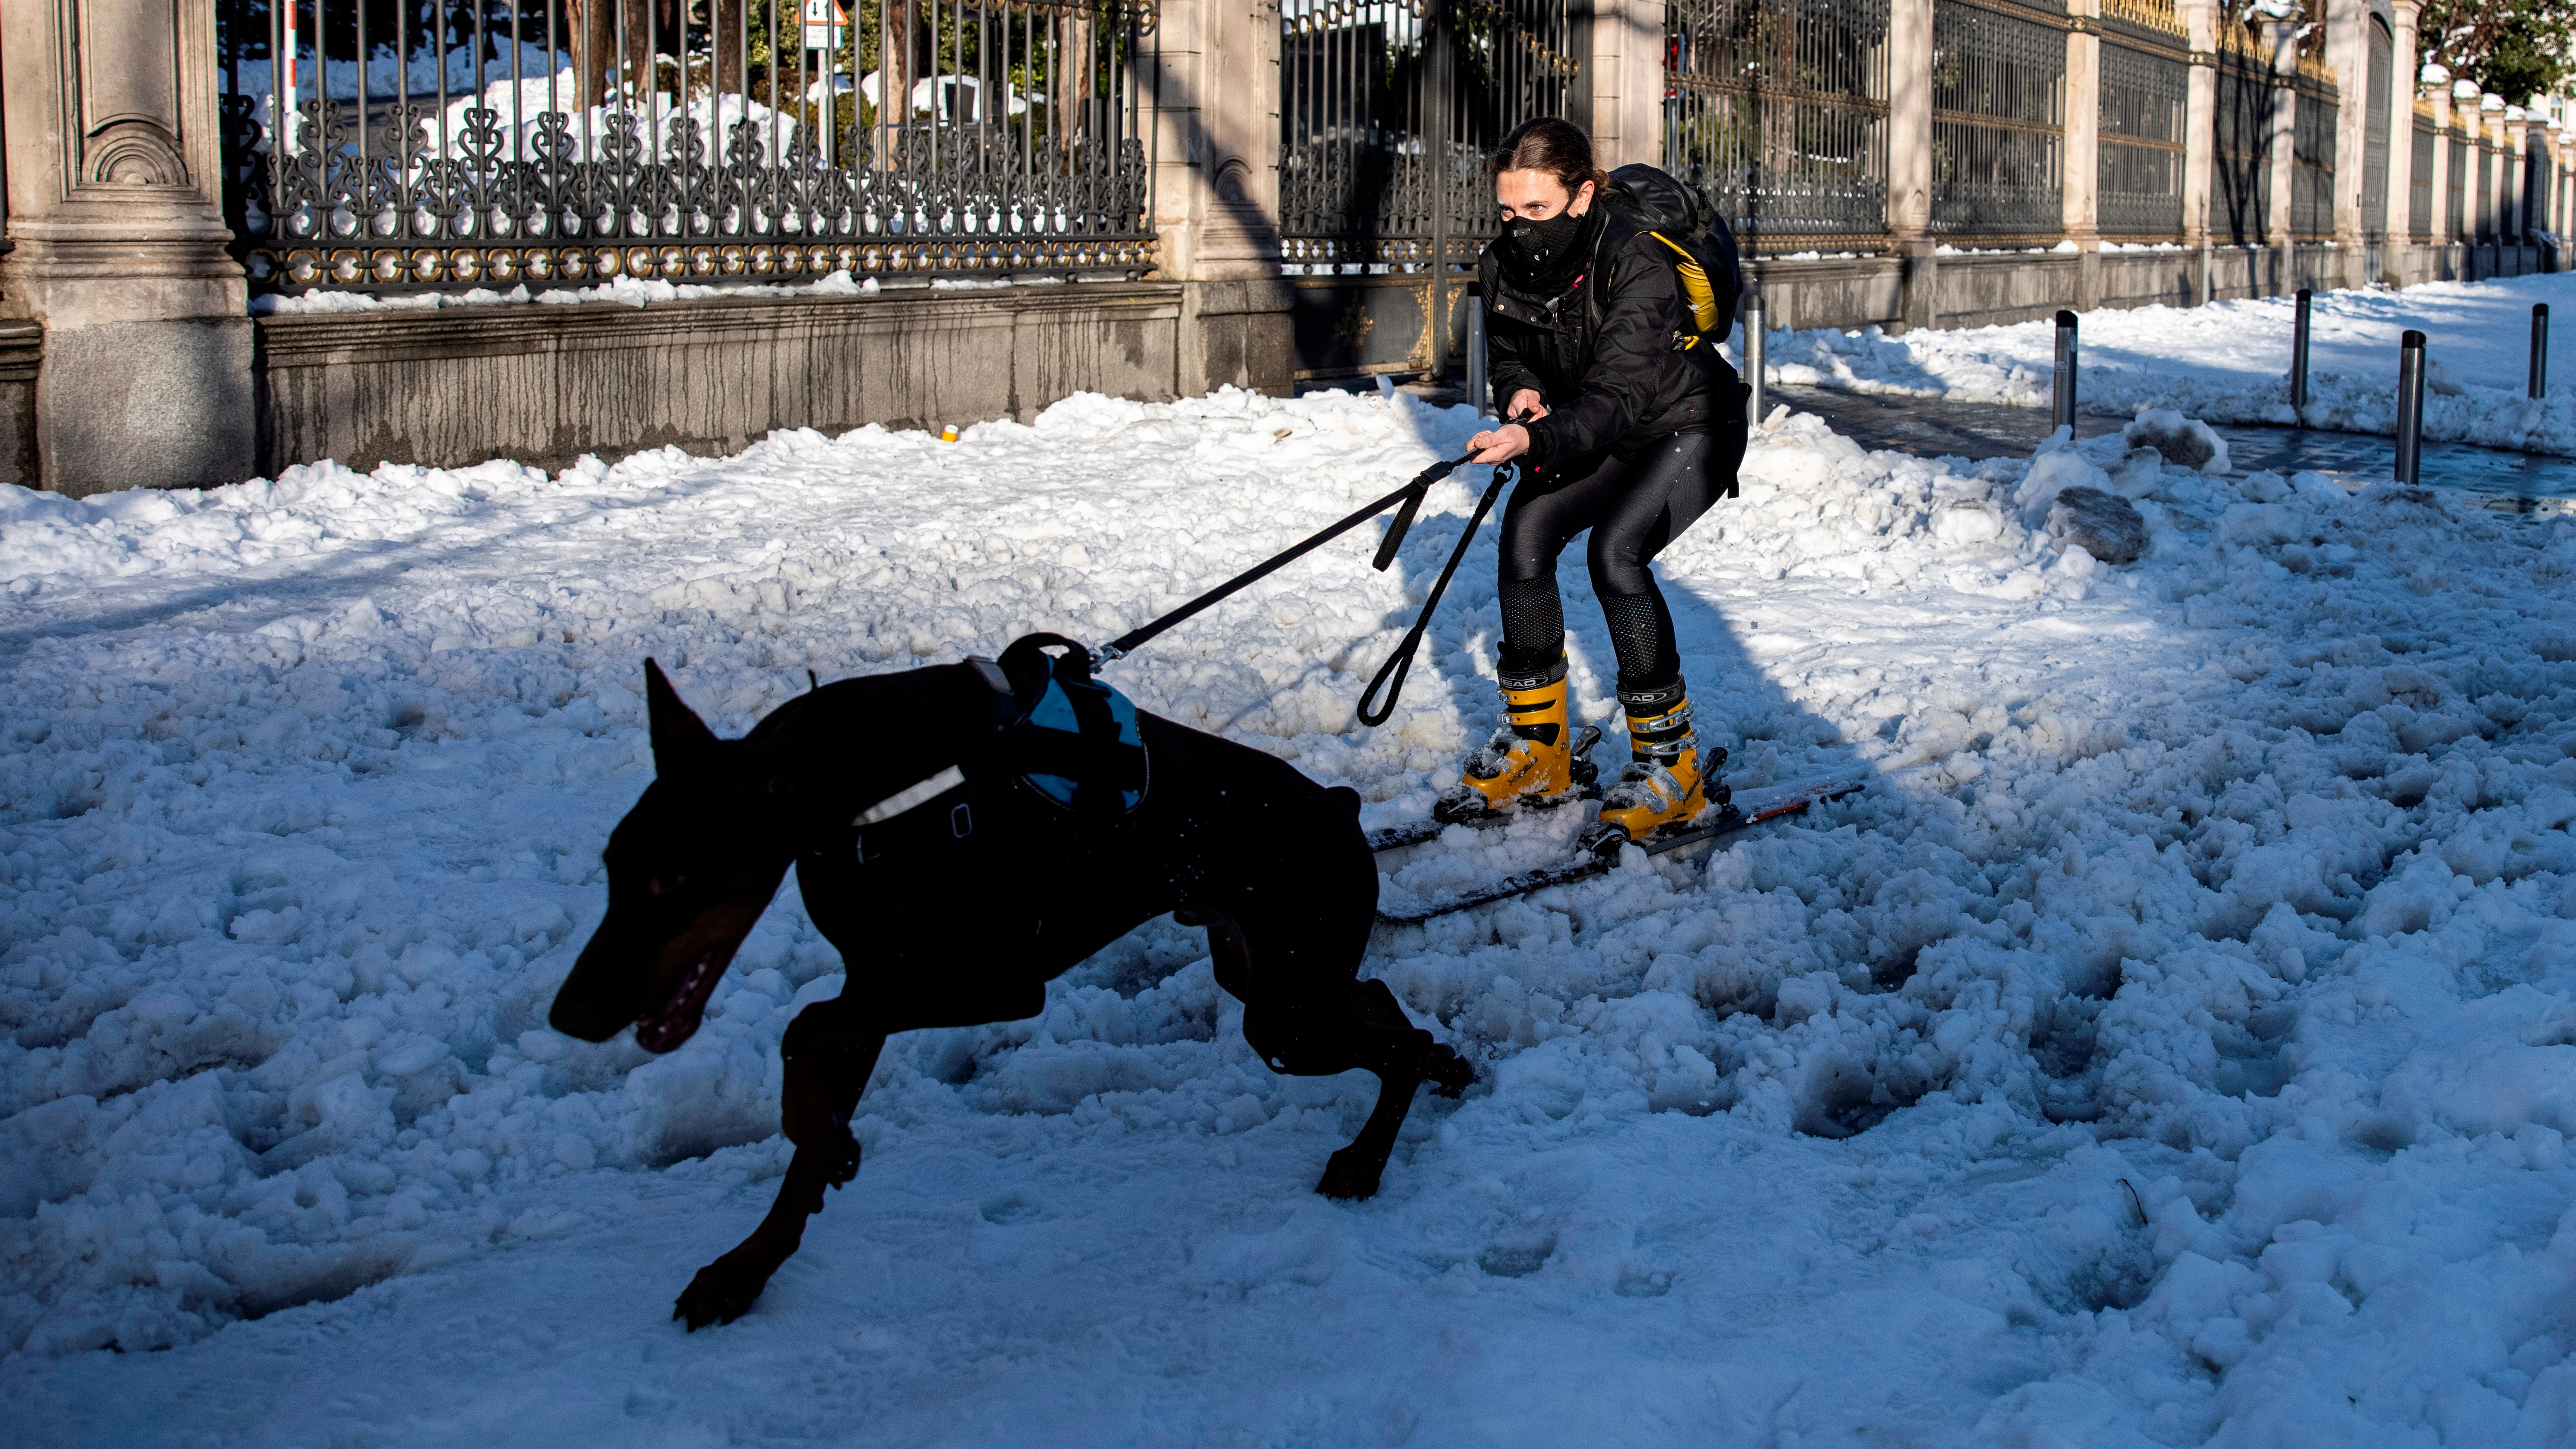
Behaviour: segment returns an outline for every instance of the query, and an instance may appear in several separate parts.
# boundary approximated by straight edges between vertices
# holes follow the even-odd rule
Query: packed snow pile
[[[1629,860],[1607,878],[1379,935],[1368,966],[1485,1074],[1464,1102],[1419,1105],[1377,1200],[1336,1206],[1309,1188],[1374,1098],[1371,1078],[1276,1078],[1245,1048],[1195,932],[1160,919],[1055,984],[1038,1019],[897,1038],[859,1112],[867,1160],[748,1319],[678,1345],[668,1298],[758,1215],[780,1169],[778,1037],[799,1006],[842,989],[842,966],[785,892],[742,950],[700,1035],[667,1058],[556,1037],[544,1009],[603,904],[599,846],[648,777],[640,661],[653,655],[724,734],[823,677],[949,661],[1037,629],[1109,638],[1456,451],[1476,420],[1402,398],[1231,394],[1155,407],[1084,397],[941,444],[918,432],[784,433],[726,460],[658,453],[565,471],[317,467],[202,495],[0,496],[7,730],[1,761],[0,1385],[35,1433],[80,1421],[128,1442],[322,1442],[361,1412],[382,1442],[535,1441],[624,1410],[679,1436],[740,1429],[887,1442],[1712,1442],[2557,1444],[2576,1414],[2576,661],[2576,522],[2504,520],[2427,492],[2226,473],[2180,417],[1977,466],[1866,452],[1801,416],[1755,436],[1742,490],[1662,556],[1702,725],[1739,789],[1853,770],[1865,792],[1700,855]],[[1484,478],[1439,484],[1396,570],[1371,573],[1365,535],[1326,549],[1110,668],[1141,704],[1360,789],[1372,826],[1420,813],[1494,719],[1492,529],[1475,546],[1395,719],[1362,731],[1351,704],[1449,552]],[[1579,811],[1387,857],[1390,904],[1561,858]],[[1563,564],[1578,708],[1608,722],[1613,664],[1576,550]],[[2080,491],[2133,510],[2144,551],[2115,568],[2051,528]],[[333,1394],[252,1394],[288,1372]]]
[[[2296,303],[2289,297],[2229,300],[2191,308],[2102,309],[2081,315],[2080,399],[2087,411],[2125,416],[2143,408],[2172,409],[2214,422],[2291,424],[2364,433],[2394,434],[2399,339],[2408,328],[2427,332],[2429,365],[2424,424],[2426,438],[2576,455],[2576,351],[2555,347],[2557,385],[2539,402],[2527,397],[2530,309],[2537,302],[2565,315],[2576,302],[2576,275],[2550,274],[2495,281],[2314,294],[2309,393],[2304,412],[2292,409],[2288,384]],[[1774,382],[2045,408],[2052,397],[2055,335],[2051,320],[1889,336],[1880,330],[1776,329],[1767,336],[1767,376]]]

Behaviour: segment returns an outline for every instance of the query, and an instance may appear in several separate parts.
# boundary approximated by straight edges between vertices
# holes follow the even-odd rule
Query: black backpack
[[[1702,340],[1723,341],[1731,330],[1743,290],[1739,250],[1726,220],[1697,191],[1662,170],[1636,162],[1611,171],[1604,201],[1669,251],[1685,301],[1690,305],[1697,331],[1681,346],[1694,347]]]

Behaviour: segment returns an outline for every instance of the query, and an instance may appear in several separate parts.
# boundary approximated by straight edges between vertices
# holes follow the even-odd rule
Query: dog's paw
[[[1342,1200],[1363,1200],[1374,1196],[1379,1190],[1385,1163],[1383,1159],[1373,1159],[1355,1144],[1333,1152],[1317,1188],[1319,1195]]]
[[[1471,1063],[1447,1046],[1434,1044],[1425,1049],[1420,1064],[1421,1073],[1431,1084],[1435,1094],[1448,1098],[1459,1098],[1476,1080],[1476,1073]]]
[[[689,1332],[713,1324],[729,1324],[744,1314],[764,1289],[770,1271],[754,1262],[743,1260],[739,1248],[701,1269],[676,1301],[672,1318],[684,1321]]]

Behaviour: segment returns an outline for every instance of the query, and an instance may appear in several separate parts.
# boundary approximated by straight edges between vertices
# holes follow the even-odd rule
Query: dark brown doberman
[[[691,1328],[738,1318],[797,1246],[826,1189],[852,1180],[860,1154],[848,1125],[889,1033],[1026,1018],[1044,1008],[1044,983],[1161,912],[1206,928],[1217,984],[1244,1002],[1243,1034],[1272,1070],[1304,1076],[1367,1070],[1381,1079],[1379,1100],[1355,1141],[1331,1154],[1317,1191],[1344,1199],[1374,1195],[1418,1085],[1456,1096],[1475,1079],[1467,1062],[1412,1024],[1385,983],[1356,979],[1376,907],[1377,875],[1349,789],[1323,789],[1274,757],[1141,712],[1135,715],[1150,781],[1130,810],[1072,809],[1041,793],[1008,742],[1025,737],[1030,699],[1044,692],[1045,656],[1015,647],[1002,668],[982,660],[835,682],[781,705],[739,741],[719,740],[647,660],[647,697],[656,778],[609,839],[608,910],[554,1001],[550,1022],[563,1033],[598,1042],[631,1025],[646,1050],[666,1053],[689,1039],[729,961],[793,865],[811,920],[844,958],[842,994],[803,1009],[785,1033],[782,1126],[795,1151],[772,1210],[747,1240],[700,1271],[674,1307]]]

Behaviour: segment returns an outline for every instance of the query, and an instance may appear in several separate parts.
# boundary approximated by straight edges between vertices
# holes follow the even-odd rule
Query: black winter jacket
[[[1493,400],[1498,412],[1519,388],[1536,389],[1550,408],[1549,416],[1530,425],[1532,465],[1539,466],[1618,446],[1623,452],[1677,433],[1702,431],[1744,417],[1741,385],[1734,369],[1717,353],[1717,336],[1684,351],[1678,345],[1692,336],[1692,322],[1668,250],[1625,215],[1614,213],[1604,220],[1590,264],[1564,296],[1534,298],[1511,287],[1490,244],[1479,261],[1479,276],[1488,316],[1487,345]]]

